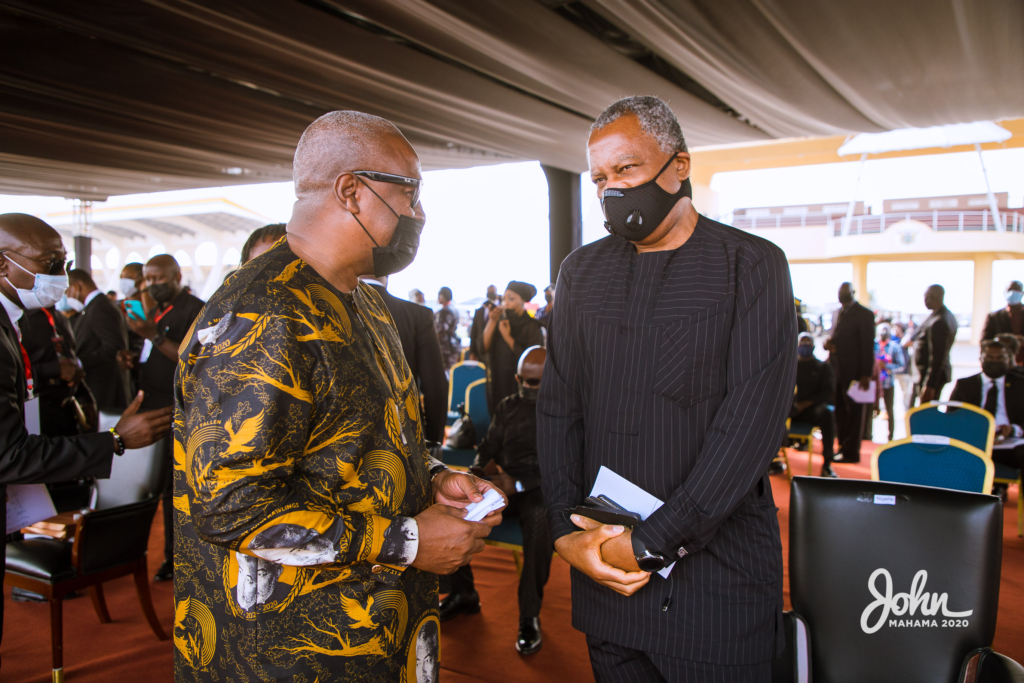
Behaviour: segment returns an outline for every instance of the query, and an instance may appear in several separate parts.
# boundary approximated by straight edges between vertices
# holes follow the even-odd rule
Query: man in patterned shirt
[[[459,313],[451,304],[453,296],[451,289],[446,286],[439,289],[438,302],[442,307],[434,314],[435,328],[445,365],[446,371],[459,362],[462,349],[460,340],[457,334],[457,329],[459,321]]]
[[[484,547],[482,539],[501,518],[497,511],[479,523],[465,521],[463,508],[494,486],[465,474],[451,472],[429,457],[423,438],[418,393],[390,316],[380,297],[356,277],[371,270],[382,276],[401,269],[413,259],[424,217],[419,202],[420,168],[414,149],[390,122],[359,112],[331,112],[310,125],[298,144],[293,165],[297,200],[285,238],[241,268],[213,295],[181,349],[175,399],[175,681],[417,681],[437,675],[437,573],[450,573]]]

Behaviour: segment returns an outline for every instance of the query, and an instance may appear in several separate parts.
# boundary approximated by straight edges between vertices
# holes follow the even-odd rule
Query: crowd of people
[[[832,462],[857,462],[876,405],[884,406],[893,438],[895,385],[913,402],[938,399],[952,376],[949,355],[957,327],[937,284],[924,294],[931,315],[916,327],[876,319],[844,282],[822,362],[806,326],[798,330],[786,257],[774,244],[698,215],[690,200],[690,158],[676,115],[657,97],[630,97],[613,104],[594,122],[586,149],[611,236],[572,252],[534,314],[526,307],[539,293],[530,283],[512,280],[501,294],[491,284],[463,343],[451,288],[440,288],[434,313],[418,289],[404,301],[387,292],[388,278],[414,260],[424,224],[419,158],[404,136],[387,120],[357,112],[330,112],[309,125],[296,147],[293,170],[297,200],[290,223],[259,228],[245,242],[240,266],[205,304],[183,286],[180,265],[168,254],[123,267],[119,291],[104,297],[88,271],[70,267],[58,233],[36,217],[0,215],[0,485],[53,482],[54,488],[109,474],[113,456],[162,442],[164,559],[155,579],[175,581],[175,680],[312,680],[343,671],[347,680],[437,681],[440,622],[482,611],[470,561],[503,517],[518,517],[524,538],[516,651],[528,656],[542,647],[540,610],[554,550],[573,567],[573,624],[584,631],[597,680],[769,680],[782,604],[782,550],[769,473],[787,417],[822,428],[825,476],[835,476]],[[1024,326],[1023,287],[1016,281],[1007,290],[1007,306],[986,321],[980,375],[958,380],[952,397],[990,410],[1002,437],[1024,436],[1024,373],[1016,368]],[[468,474],[445,466],[449,373],[463,358],[485,365],[490,422]],[[590,493],[601,471],[615,472],[664,503],[641,521],[599,523],[621,508]],[[470,510],[497,495],[502,505],[474,522]],[[121,414],[115,428],[99,433],[99,413]]]
[[[873,441],[873,419],[883,407],[888,426],[887,439],[893,440],[896,426],[895,387],[900,384],[905,409],[941,399],[944,387],[954,380],[950,356],[958,329],[958,321],[944,303],[944,287],[932,284],[924,293],[924,303],[930,314],[919,324],[878,317],[855,299],[856,292],[850,283],[843,283],[837,292],[840,305],[823,345],[829,356],[824,362],[815,357],[815,338],[808,332],[799,333],[796,387],[789,420],[821,429],[823,462],[820,476],[837,477],[832,462],[859,463],[862,440]],[[984,322],[981,337],[981,374],[957,380],[949,399],[985,407],[994,417],[1001,438],[1021,436],[1021,423],[1014,416],[1024,412],[1024,403],[1006,408],[1017,399],[1005,392],[1005,386],[1014,386],[1013,375],[1024,381],[1024,369],[1020,367],[1021,347],[1024,340],[1024,287],[1020,281],[1011,281],[1005,292],[1006,306],[989,314]],[[1018,468],[1024,466],[1023,450],[1000,449],[993,452],[993,459]],[[868,393],[850,396],[853,384]],[[772,472],[781,472],[784,466],[774,462]],[[983,384],[987,403],[978,398]],[[838,437],[839,451],[834,449]]]

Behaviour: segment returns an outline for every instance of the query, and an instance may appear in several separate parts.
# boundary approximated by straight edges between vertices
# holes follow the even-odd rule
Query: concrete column
[[[550,255],[550,281],[555,283],[562,262],[573,250],[582,245],[582,211],[580,174],[546,165],[542,165],[549,187],[549,233]]]
[[[867,269],[869,260],[867,256],[854,256],[849,259],[853,267],[853,271],[851,283],[856,291],[856,298],[858,302],[865,306],[869,307],[870,297],[868,287]]]
[[[995,259],[995,255],[991,253],[975,253],[974,258],[974,287],[972,321],[972,330],[971,341],[976,344],[980,342],[984,324],[987,314],[991,311],[992,273],[992,265]]]

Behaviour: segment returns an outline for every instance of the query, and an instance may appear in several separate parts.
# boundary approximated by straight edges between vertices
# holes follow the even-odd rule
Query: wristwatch
[[[638,565],[641,570],[647,572],[655,572],[664,568],[667,564],[667,559],[662,555],[650,552],[642,541],[635,535],[631,535],[631,540],[633,552]]]

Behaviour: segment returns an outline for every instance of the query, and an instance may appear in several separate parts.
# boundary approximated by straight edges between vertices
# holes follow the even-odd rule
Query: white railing
[[[998,231],[989,211],[943,211],[933,210],[852,216],[846,235],[879,234],[894,223],[904,220],[913,220],[924,223],[937,232],[979,232]],[[826,226],[830,228],[835,236],[841,236],[846,217],[821,214],[788,215],[777,214],[762,216],[732,215],[731,224],[740,229],[749,230]],[[1006,232],[1024,233],[1024,211],[999,212]]]

